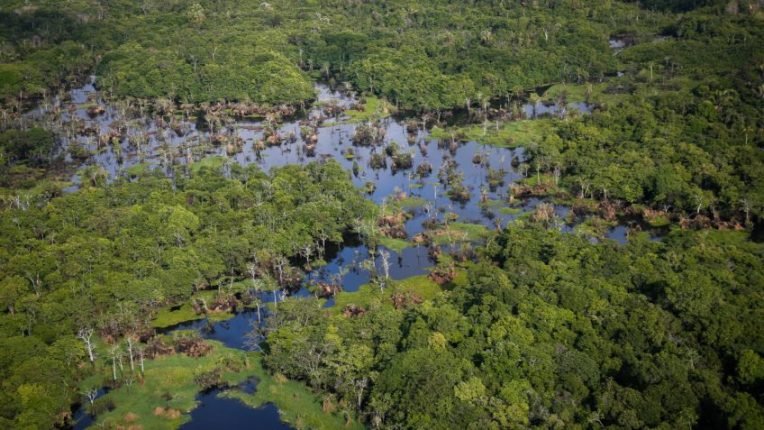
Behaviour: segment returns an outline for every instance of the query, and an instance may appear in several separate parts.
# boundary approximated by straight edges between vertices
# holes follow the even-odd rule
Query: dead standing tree
[[[384,278],[382,282],[380,282],[380,289],[383,290],[387,283],[389,279],[390,265],[390,254],[387,250],[381,249],[379,255],[380,253],[382,267],[384,275]]]
[[[93,328],[81,328],[77,334],[77,338],[81,339],[84,342],[91,364],[94,363],[95,356],[94,351],[94,347],[92,339],[94,332]]]

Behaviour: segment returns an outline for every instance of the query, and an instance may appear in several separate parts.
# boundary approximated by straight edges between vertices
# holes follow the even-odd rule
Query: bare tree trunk
[[[94,364],[94,349],[93,344],[91,339],[94,332],[92,328],[88,328],[84,329],[80,329],[77,335],[78,338],[82,340],[85,344],[88,354],[90,362]]]
[[[112,365],[112,369],[113,381],[117,381],[117,359],[118,347],[114,346],[111,351]]]
[[[131,336],[127,336],[126,339],[128,347],[128,349],[130,364],[131,372],[134,372],[134,366],[133,345],[133,340]]]
[[[380,251],[381,260],[385,277],[384,282],[380,284],[380,289],[382,291],[389,278],[389,274],[390,266],[389,260],[390,254],[384,249]]]
[[[89,402],[90,405],[92,406],[98,395],[98,389],[96,388],[91,388],[83,392]]]
[[[253,288],[255,291],[255,298],[257,311],[258,323],[262,322],[261,321],[260,301],[258,284],[256,280],[256,266],[254,263],[249,266],[249,269],[253,284]]]

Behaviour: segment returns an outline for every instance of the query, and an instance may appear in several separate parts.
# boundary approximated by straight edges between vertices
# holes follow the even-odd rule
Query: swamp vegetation
[[[294,0],[104,1],[0,0],[0,428],[290,428],[479,429],[530,428],[764,428],[764,4],[756,0],[530,0],[418,1]]]

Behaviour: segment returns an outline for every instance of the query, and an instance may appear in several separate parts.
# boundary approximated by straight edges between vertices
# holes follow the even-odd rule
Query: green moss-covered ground
[[[192,306],[190,302],[197,298],[201,298],[209,302],[214,298],[215,291],[202,291],[197,293],[188,301],[176,307],[167,307],[160,310],[152,321],[152,327],[157,328],[167,328],[185,322],[207,318],[212,321],[221,321],[232,318],[234,314],[230,312],[214,312],[207,314],[197,314]]]
[[[218,170],[226,163],[227,159],[222,156],[210,156],[192,164],[191,169],[193,173],[197,173],[203,168],[207,168],[211,170]]]
[[[425,275],[411,277],[401,280],[388,280],[385,288],[381,289],[379,287],[367,284],[360,287],[357,291],[351,292],[340,292],[335,297],[335,304],[332,309],[336,312],[341,312],[348,305],[352,305],[368,307],[375,303],[385,306],[392,306],[391,296],[396,293],[415,293],[425,300],[433,299],[441,290],[440,286]]]
[[[503,207],[499,209],[499,212],[506,215],[516,215],[521,213],[523,209],[519,207],[514,207],[506,206],[508,207]]]
[[[412,244],[406,240],[386,237],[382,236],[378,241],[379,245],[381,245],[395,252],[400,253],[404,249],[410,247]]]
[[[485,238],[491,231],[483,225],[479,224],[456,222],[452,222],[445,226],[431,232],[430,234],[433,240],[436,244],[443,245],[454,242],[458,243],[469,242],[476,242]]]

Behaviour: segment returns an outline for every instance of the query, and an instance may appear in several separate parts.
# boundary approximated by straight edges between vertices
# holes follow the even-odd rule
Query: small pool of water
[[[72,430],[82,430],[86,429],[92,425],[95,421],[95,417],[88,412],[87,404],[83,402],[74,409],[72,416],[73,423]],[[95,399],[97,399],[108,393],[109,389],[107,387],[103,387],[98,389]]]
[[[243,428],[255,430],[291,430],[292,428],[281,421],[278,409],[272,404],[267,404],[257,408],[252,408],[236,399],[220,396],[222,390],[216,389],[196,396],[200,403],[190,414],[192,420],[180,426],[180,430],[198,430],[221,429]],[[254,386],[252,386],[250,392],[254,392]]]

